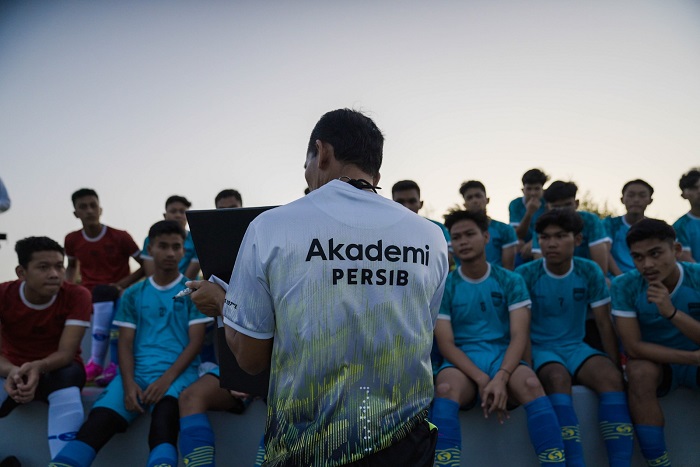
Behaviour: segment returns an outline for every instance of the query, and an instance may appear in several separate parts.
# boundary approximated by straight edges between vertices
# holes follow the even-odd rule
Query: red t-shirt
[[[91,294],[85,287],[64,282],[56,296],[48,304],[36,305],[29,303],[24,296],[24,281],[17,280],[0,284],[0,353],[14,365],[18,366],[24,363],[41,359],[57,351],[63,330],[66,325],[75,325],[89,328],[92,308]],[[81,362],[79,347],[74,360]]]
[[[94,286],[111,284],[117,282],[130,274],[129,258],[140,254],[140,249],[129,234],[125,231],[104,226],[102,231],[96,238],[88,238],[82,229],[68,234],[65,239],[65,250],[67,257],[79,260],[79,268],[82,280],[82,285],[92,291]]]

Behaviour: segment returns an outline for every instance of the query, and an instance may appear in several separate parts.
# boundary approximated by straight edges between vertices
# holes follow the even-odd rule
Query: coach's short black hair
[[[94,189],[86,188],[81,188],[73,193],[71,197],[73,205],[75,206],[77,200],[80,198],[88,196],[94,196],[94,197],[99,199],[98,195]]]
[[[460,195],[464,196],[465,192],[469,189],[477,188],[484,192],[485,195],[486,193],[486,189],[483,183],[479,181],[474,180],[470,180],[462,183],[459,189]]]
[[[546,202],[550,203],[572,198],[575,198],[578,190],[577,185],[573,182],[566,182],[557,180],[559,181],[552,182],[544,192],[543,196]]]
[[[152,225],[148,233],[149,242],[153,243],[156,237],[160,235],[171,234],[178,234],[185,240],[187,236],[185,230],[180,223],[174,220],[162,220]]]
[[[166,199],[165,206],[166,211],[169,205],[177,202],[178,203],[184,204],[187,208],[191,207],[191,202],[184,197],[185,196],[176,195],[172,195],[167,200]]]
[[[523,185],[530,184],[539,184],[543,186],[549,180],[549,176],[544,172],[539,169],[535,168],[529,170],[524,173],[521,180]]]
[[[63,247],[55,241],[45,236],[41,236],[39,237],[27,237],[16,242],[15,249],[18,256],[18,263],[24,268],[26,268],[31,260],[34,253],[44,251],[54,251],[59,252],[62,256],[66,256]]]
[[[215,200],[215,205],[222,199],[231,197],[235,197],[242,206],[243,206],[242,196],[237,190],[233,189],[224,189],[216,195]]]
[[[488,231],[489,223],[489,219],[485,212],[481,211],[476,211],[456,210],[448,213],[445,217],[445,225],[448,230],[449,231],[454,224],[460,221],[469,220],[474,222],[482,232]]]
[[[656,239],[674,244],[676,237],[676,233],[673,227],[664,221],[659,219],[645,218],[632,225],[626,236],[626,242],[630,249],[632,245],[637,242],[649,239]]]
[[[548,226],[553,225],[560,227],[567,232],[572,232],[575,236],[582,232],[584,225],[583,219],[576,211],[565,209],[553,209],[542,214],[538,219],[535,225],[535,230],[537,234],[541,234]]]
[[[650,193],[650,195],[653,195],[654,191],[653,187],[647,182],[641,179],[637,179],[629,181],[623,185],[622,191],[622,195],[624,195],[628,187],[635,184],[641,185],[648,189]]]
[[[334,110],[323,115],[312,130],[307,148],[307,154],[317,155],[315,142],[319,140],[329,144],[333,147],[335,158],[339,161],[355,165],[365,172],[373,176],[378,176],[382,164],[384,136],[376,125],[370,118],[359,112],[347,108]]]
[[[679,187],[681,191],[687,188],[690,188],[694,186],[700,178],[700,168],[693,168],[681,177],[679,181]]]
[[[402,180],[395,183],[392,187],[392,195],[398,191],[402,191],[414,189],[418,192],[420,198],[420,189],[418,185],[415,181],[411,180]]]

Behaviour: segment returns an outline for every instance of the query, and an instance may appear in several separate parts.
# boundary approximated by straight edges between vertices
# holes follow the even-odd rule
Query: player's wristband
[[[667,320],[671,320],[675,317],[676,313],[677,315],[678,309],[676,308],[675,307],[673,312],[669,317],[668,315]]]

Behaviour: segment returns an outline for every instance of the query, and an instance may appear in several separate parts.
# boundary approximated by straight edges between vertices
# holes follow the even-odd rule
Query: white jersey
[[[335,180],[293,203],[263,213],[250,224],[242,243],[224,305],[225,324],[246,335],[258,339],[274,338],[272,354],[266,437],[267,466],[291,461],[297,465],[343,465],[390,446],[423,420],[434,393],[430,357],[433,332],[448,269],[447,245],[437,225],[374,193]]]

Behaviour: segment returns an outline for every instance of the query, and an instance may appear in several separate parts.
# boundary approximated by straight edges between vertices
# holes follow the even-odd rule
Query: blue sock
[[[184,465],[209,466],[213,466],[215,462],[215,436],[208,418],[204,412],[183,417],[180,420],[180,439],[179,443]]]
[[[561,437],[561,429],[555,412],[550,401],[546,396],[542,396],[524,405],[526,411],[528,432],[539,461],[541,465],[551,466],[552,465],[566,465],[564,448],[564,444]]]
[[[572,395],[560,393],[549,394],[550,400],[558,419],[564,443],[567,463],[567,467],[585,467],[583,450],[579,430],[579,423],[573,407]]]
[[[634,426],[637,435],[641,451],[649,466],[654,466],[663,467],[671,465],[666,447],[663,426],[639,425]]]
[[[168,443],[161,443],[152,449],[149,455],[147,463],[147,467],[177,467],[178,463],[178,456],[176,447],[172,444]]]
[[[81,441],[73,440],[68,443],[49,464],[49,467],[71,466],[74,467],[87,467],[91,465],[95,458],[97,453],[91,446]]]
[[[433,419],[430,421],[438,427],[438,437],[435,454],[435,467],[441,466],[459,467],[461,460],[461,429],[459,421],[459,403],[445,398],[435,398],[433,402]]]
[[[608,453],[608,458],[610,467],[626,467],[630,465],[633,451],[634,440],[633,435],[633,429],[625,395],[623,392],[605,392],[599,394],[599,422],[602,435],[605,441]]]
[[[265,459],[265,435],[263,434],[260,441],[256,454],[255,462],[254,467],[261,467]]]

